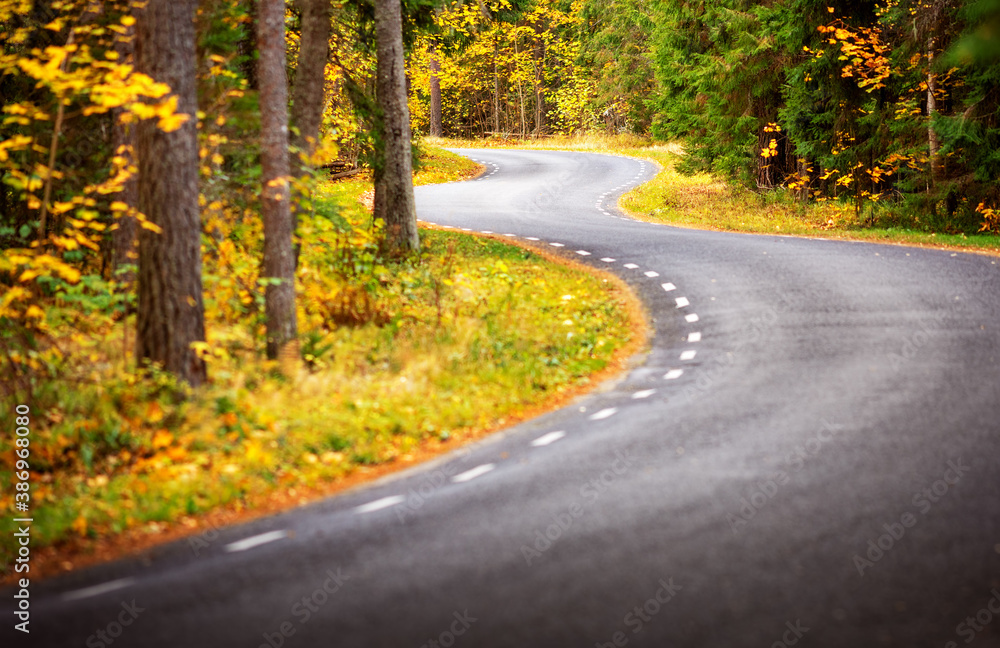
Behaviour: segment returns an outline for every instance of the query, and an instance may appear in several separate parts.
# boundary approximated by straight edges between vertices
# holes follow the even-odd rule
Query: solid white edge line
[[[227,552],[236,552],[243,551],[288,537],[288,532],[285,530],[277,530],[253,536],[225,545],[223,549]]]
[[[495,464],[490,463],[481,465],[452,477],[451,481],[455,483],[461,483],[469,481],[485,474],[495,469]]]
[[[531,446],[538,447],[546,446],[565,437],[566,433],[563,431],[553,431],[535,439],[531,442]]]
[[[372,512],[393,506],[401,503],[405,501],[405,497],[398,495],[391,495],[359,506],[354,509],[354,512],[361,514]]]
[[[131,577],[124,578],[64,593],[61,597],[63,601],[78,600],[95,596],[127,587],[136,581]]]

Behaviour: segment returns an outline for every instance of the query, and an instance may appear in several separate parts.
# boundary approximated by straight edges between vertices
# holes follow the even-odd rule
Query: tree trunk
[[[291,122],[297,129],[290,142],[296,150],[291,159],[292,172],[298,180],[295,189],[295,200],[291,202],[292,225],[293,234],[297,229],[302,214],[307,212],[311,204],[310,159],[319,143],[321,122],[326,105],[325,92],[326,79],[325,72],[330,52],[329,44],[331,29],[330,0],[298,0],[301,18],[299,51],[294,82]],[[294,246],[294,264],[298,266],[299,246],[296,242]]]
[[[170,86],[177,99],[177,112],[188,115],[187,121],[173,132],[162,132],[151,119],[139,124],[137,136],[139,167],[139,207],[149,221],[162,230],[158,233],[142,229],[139,239],[137,358],[160,365],[195,387],[206,379],[206,365],[191,347],[192,343],[204,340],[204,314],[201,272],[201,234],[198,198],[198,155],[196,76],[196,40],[194,20],[198,0],[148,0],[144,9],[136,10],[137,24],[136,60],[138,70]]]
[[[935,93],[937,89],[937,74],[933,71],[934,51],[934,39],[930,38],[927,43],[928,72],[927,83],[927,105],[930,172],[930,187],[934,186],[940,174],[940,164],[939,151],[940,147],[939,138],[933,126],[933,118],[937,109]]]
[[[384,222],[383,250],[393,256],[403,255],[420,249],[412,181],[412,163],[411,140],[403,51],[401,5],[400,0],[375,0],[375,17],[377,56],[377,75],[376,98],[381,117],[381,139],[383,147],[375,169],[374,220]]]
[[[329,55],[329,42],[331,30],[330,0],[298,0],[301,17],[301,38],[294,82],[291,122],[298,130],[292,141],[293,145],[309,156],[313,153],[318,142],[323,113],[326,105],[325,96],[325,70]]]
[[[494,135],[499,135],[500,131],[499,86],[498,59],[499,61],[499,43],[495,36],[494,48],[493,67],[494,76],[493,107],[493,129]]]
[[[539,32],[536,46],[534,51],[535,59],[535,135],[540,136],[546,134],[547,127],[545,106],[544,85],[545,44]]]
[[[294,344],[297,334],[295,300],[295,258],[292,242],[293,227],[290,209],[288,107],[284,12],[284,0],[259,0],[257,37],[259,48],[258,75],[261,121],[262,215],[264,235],[263,277],[278,281],[266,283],[265,292],[265,316],[267,336],[267,354],[269,358],[287,358],[298,354]]]
[[[430,61],[429,65],[430,69],[430,135],[433,137],[443,137],[442,111],[442,103],[440,79],[440,63],[437,52],[436,45],[432,44],[429,50]]]

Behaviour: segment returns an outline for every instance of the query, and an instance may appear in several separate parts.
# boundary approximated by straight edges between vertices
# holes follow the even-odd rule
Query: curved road
[[[156,549],[144,557],[72,573],[34,586],[31,646],[471,646],[475,647],[742,646],[1000,646],[1000,264],[991,257],[891,246],[687,230],[630,221],[613,207],[618,195],[654,174],[652,167],[632,159],[579,153],[476,150],[463,152],[488,164],[488,175],[476,181],[424,187],[417,191],[420,218],[441,225],[508,235],[617,273],[641,294],[655,323],[655,339],[645,362],[621,380],[574,403],[428,465],[308,507]]]

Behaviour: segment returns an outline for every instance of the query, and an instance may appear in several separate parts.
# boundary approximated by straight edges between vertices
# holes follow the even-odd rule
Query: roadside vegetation
[[[532,150],[569,150],[630,156],[655,162],[661,168],[657,177],[623,195],[618,204],[633,217],[677,226],[750,233],[807,236],[985,251],[1000,254],[1000,235],[972,227],[965,232],[921,215],[902,205],[870,205],[862,216],[856,213],[853,203],[834,200],[800,201],[793,191],[779,188],[765,192],[755,191],[708,172],[682,172],[677,169],[686,162],[682,144],[661,144],[633,135],[610,136],[592,133],[578,136],[558,136],[523,140],[515,138],[449,139],[428,138],[434,145],[462,148],[518,148]]]
[[[347,480],[390,465],[403,466],[456,445],[577,391],[612,361],[634,335],[623,286],[502,242],[450,232],[422,230],[423,252],[419,258],[379,261],[369,215],[360,200],[372,181],[354,178],[320,184],[315,215],[303,226],[298,317],[302,331],[302,363],[290,372],[261,356],[261,324],[238,315],[254,308],[259,296],[244,292],[234,281],[209,275],[206,356],[212,380],[192,391],[167,373],[137,369],[124,341],[135,317],[114,318],[114,306],[90,303],[86,288],[64,293],[51,307],[56,345],[66,351],[59,377],[37,384],[33,395],[32,472],[33,546],[56,546],[63,561],[83,556],[98,542],[127,532],[134,544],[179,528],[196,527],[198,515],[214,510],[267,510],[270,499],[292,504],[334,490]],[[443,151],[427,149],[416,182],[457,180],[477,173],[474,163]],[[9,482],[14,461],[12,438],[0,439],[0,479]],[[3,564],[11,565],[10,545],[4,542]]]

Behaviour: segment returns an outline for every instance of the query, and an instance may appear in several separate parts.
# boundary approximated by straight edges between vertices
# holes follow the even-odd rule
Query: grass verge
[[[495,239],[422,229],[423,252],[418,260],[384,262],[372,252],[369,223],[360,199],[371,183],[357,178],[323,185],[315,216],[304,223],[298,307],[304,360],[291,372],[261,358],[260,327],[226,320],[217,304],[225,290],[217,279],[207,278],[210,383],[178,399],[180,388],[167,374],[135,371],[124,356],[123,322],[83,322],[65,305],[78,333],[61,340],[77,363],[60,378],[39,384],[32,395],[31,452],[32,577],[68,569],[244,518],[296,505],[417,462],[568,399],[622,365],[645,342],[645,318],[624,283]],[[449,181],[477,174],[477,165],[442,151],[432,151],[416,181]],[[10,484],[15,456],[11,435],[0,439],[1,479]],[[14,547],[9,537],[2,542],[3,579],[12,578]],[[0,417],[13,421],[6,403]]]
[[[676,171],[675,165],[683,151],[677,144],[652,145],[634,136],[609,137],[595,134],[576,137],[557,137],[533,140],[507,140],[498,138],[486,140],[428,140],[439,146],[487,148],[519,148],[533,150],[571,150],[624,155],[654,161],[662,169],[654,179],[626,194],[619,202],[620,207],[635,218],[685,227],[735,232],[816,237],[952,249],[1000,255],[1000,236],[993,234],[953,234],[902,227],[871,227],[856,215],[852,205],[831,201],[804,205],[783,189],[760,193],[734,186],[708,174],[685,175]]]

